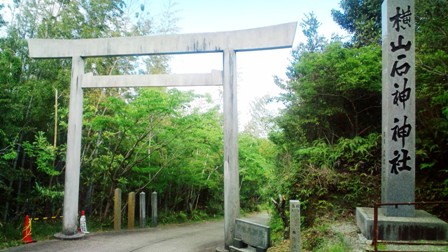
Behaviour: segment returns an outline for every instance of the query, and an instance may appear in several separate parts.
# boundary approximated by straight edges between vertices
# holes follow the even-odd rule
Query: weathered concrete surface
[[[63,228],[62,232],[65,236],[78,234],[78,214],[79,184],[81,157],[82,120],[83,112],[83,101],[82,78],[84,71],[84,60],[80,57],[72,57],[72,63],[69,108],[67,142],[67,150],[64,191],[63,217]]]
[[[143,192],[142,191],[139,195],[139,218],[140,228],[144,228],[146,223],[146,194]]]
[[[224,129],[224,217],[225,221],[224,230],[225,242],[224,246],[227,250],[233,242],[235,231],[235,221],[240,215],[239,165],[238,160],[238,124],[237,101],[237,77],[236,54],[235,50],[225,50],[223,57],[223,66],[224,78],[223,91]]]
[[[240,219],[236,219],[235,235],[235,239],[240,241],[245,244],[249,245],[249,246],[258,248],[265,249],[269,248],[271,243],[270,238],[270,227],[253,222],[247,221]]]
[[[28,39],[30,57],[35,58],[70,58],[73,56],[90,57],[115,56],[132,56],[141,55],[164,54],[196,53],[201,52],[222,52],[227,49],[232,49],[236,51],[245,51],[265,49],[269,49],[290,48],[294,39],[297,23],[297,22],[244,30],[221,32],[163,35],[136,37],[123,37],[69,40],[55,39]]]
[[[415,217],[392,217],[384,215],[384,209],[379,208],[378,211],[378,220],[379,240],[395,240],[393,241],[401,240],[406,241],[429,240],[443,240],[448,241],[448,223],[422,210],[416,210]],[[362,233],[367,239],[372,240],[374,235],[373,231],[374,223],[374,208],[358,207],[356,210],[356,222]]]
[[[57,240],[41,241],[9,249],[6,251],[17,252],[46,252],[50,251],[71,252],[79,251],[88,252],[147,252],[207,252],[211,251],[215,252],[217,247],[222,246],[224,239],[222,235],[222,231],[224,225],[223,221],[214,221],[197,224],[160,226],[156,228],[136,229],[131,231],[107,232],[86,235],[84,239],[67,241]],[[267,212],[244,218],[261,224],[267,224],[268,218]]]
[[[128,87],[154,87],[167,86],[171,87],[182,86],[223,86],[223,80],[222,71],[214,70],[210,73],[177,74],[165,74],[143,75],[119,75],[95,76],[91,73],[88,73],[83,76],[82,88],[105,88]]]
[[[301,228],[300,207],[300,201],[298,200],[290,200],[290,232],[291,248],[291,252],[300,252],[301,248],[300,238],[301,234],[300,230]]]

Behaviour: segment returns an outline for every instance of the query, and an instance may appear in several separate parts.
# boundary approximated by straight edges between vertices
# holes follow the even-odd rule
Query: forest
[[[320,24],[313,12],[299,18],[299,29],[307,39],[294,48],[286,79],[275,78],[275,82],[282,90],[281,95],[264,99],[253,104],[252,120],[239,135],[240,194],[242,211],[249,212],[267,208],[273,215],[271,226],[280,239],[287,238],[288,210],[281,204],[291,199],[300,199],[304,228],[316,227],[323,218],[338,218],[352,216],[356,206],[371,206],[381,199],[381,0],[340,0],[339,7],[331,12],[334,21],[350,34],[349,38],[337,36],[328,39],[317,32]],[[58,215],[62,212],[71,60],[34,60],[28,57],[27,38],[51,38],[70,39],[174,34],[178,32],[175,3],[169,2],[162,14],[155,17],[143,5],[119,0],[14,0],[11,5],[0,4],[0,9],[9,9],[13,16],[8,18],[0,16],[0,152],[0,227],[21,221],[24,215],[41,216]],[[213,103],[210,96],[174,89],[156,88],[118,89],[90,89],[84,91],[84,107],[79,205],[89,216],[109,225],[112,219],[114,188],[121,188],[123,192],[158,192],[160,217],[164,221],[196,220],[223,215],[223,118],[221,105]],[[448,2],[444,0],[416,0],[416,201],[448,201]],[[86,69],[102,75],[121,74],[153,74],[170,72],[168,56],[90,58],[86,60]],[[285,106],[277,116],[265,112],[265,107],[270,101],[279,101]],[[448,220],[446,207],[435,205],[427,210]],[[9,237],[0,231],[0,241],[5,242]]]

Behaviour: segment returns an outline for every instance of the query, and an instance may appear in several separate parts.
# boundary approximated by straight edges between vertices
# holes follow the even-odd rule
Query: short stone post
[[[145,228],[146,224],[146,194],[143,192],[142,191],[139,195],[139,214],[140,228]]]
[[[116,190],[115,188],[114,199],[114,230],[120,230],[121,228],[121,189],[117,188]]]
[[[152,212],[152,216],[151,227],[156,227],[158,223],[157,222],[157,192],[153,192],[151,196],[151,202]]]
[[[128,195],[128,229],[134,229],[135,217],[135,192],[130,192]]]
[[[300,201],[298,200],[290,200],[290,234],[291,248],[291,252],[299,252],[300,250],[300,225],[301,221],[300,216]]]

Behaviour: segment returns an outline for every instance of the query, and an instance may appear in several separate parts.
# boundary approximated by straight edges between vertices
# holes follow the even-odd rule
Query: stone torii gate
[[[63,214],[63,228],[60,237],[69,239],[77,237],[77,227],[82,127],[83,103],[83,88],[175,86],[223,85],[224,125],[224,216],[225,248],[230,247],[234,235],[235,219],[239,217],[240,206],[239,189],[238,147],[237,138],[238,132],[237,109],[237,81],[236,52],[246,51],[291,48],[295,34],[297,22],[252,29],[225,32],[129,37],[66,40],[48,39],[28,39],[30,58],[72,58],[72,65],[70,91],[68,131]],[[100,76],[95,76],[91,73],[85,73],[84,59],[90,57],[133,56],[179,54],[209,53],[219,52],[223,54],[223,71],[212,71],[211,73],[197,74]]]

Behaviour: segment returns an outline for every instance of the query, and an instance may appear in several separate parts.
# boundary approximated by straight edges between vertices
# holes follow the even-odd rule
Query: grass
[[[301,243],[301,251],[332,252],[340,252],[353,251],[352,246],[348,240],[347,233],[351,229],[343,228],[342,230],[333,228],[338,222],[339,224],[350,223],[353,221],[350,217],[346,219],[342,218],[336,218],[333,216],[326,216],[316,220],[313,226],[308,227],[302,226],[300,241]],[[285,241],[276,241],[274,247],[269,249],[269,252],[277,252],[290,251],[290,240]]]
[[[0,249],[16,246],[23,244],[22,240],[22,236],[23,222],[17,222],[13,223],[4,223],[2,228],[0,231]],[[60,232],[62,225],[61,220],[56,221],[32,221],[31,229],[31,233],[32,239],[36,241],[43,240],[47,240],[51,238],[55,233]]]

